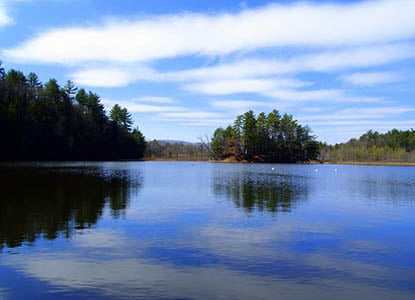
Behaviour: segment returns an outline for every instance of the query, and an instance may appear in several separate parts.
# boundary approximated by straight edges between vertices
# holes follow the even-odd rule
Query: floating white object
[[[275,168],[272,168],[272,170],[275,170]]]
[[[339,170],[336,168],[333,170],[336,172]]]
[[[318,172],[318,169],[315,169],[315,172]]]

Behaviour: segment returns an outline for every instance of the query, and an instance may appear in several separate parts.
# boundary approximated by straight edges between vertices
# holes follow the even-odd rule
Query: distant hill
[[[158,143],[163,144],[173,144],[190,145],[200,145],[201,143],[197,142],[199,143],[194,143],[186,141],[176,140],[156,140]]]
[[[146,152],[145,156],[152,159],[159,158],[165,159],[184,160],[208,160],[209,156],[209,149],[206,147],[202,147],[202,143],[193,143],[185,141],[177,140],[155,140],[147,142]]]

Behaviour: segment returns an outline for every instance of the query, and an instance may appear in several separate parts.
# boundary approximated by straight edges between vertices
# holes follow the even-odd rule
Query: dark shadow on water
[[[262,212],[266,211],[274,215],[280,212],[288,213],[303,203],[307,197],[308,189],[305,178],[300,178],[296,176],[271,174],[256,176],[259,174],[243,173],[236,173],[229,177],[219,175],[214,177],[213,188],[216,195],[223,196],[232,201],[237,208],[242,208],[245,212],[250,213],[257,211]]]
[[[126,170],[112,170],[94,167],[52,168],[21,167],[17,168],[0,167],[0,250],[5,246],[10,248],[20,246],[24,243],[34,243],[39,237],[52,240],[58,237],[70,238],[76,231],[91,227],[98,222],[106,207],[109,207],[111,214],[114,218],[122,217],[128,207],[132,195],[136,194],[141,184],[141,179],[138,175],[133,178]]]

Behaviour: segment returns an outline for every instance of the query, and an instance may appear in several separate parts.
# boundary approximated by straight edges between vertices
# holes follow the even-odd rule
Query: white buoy
[[[274,171],[275,169],[273,166],[272,170]]]
[[[333,170],[336,172],[339,170],[336,168]]]
[[[315,168],[315,172],[318,172],[320,170],[316,169]]]

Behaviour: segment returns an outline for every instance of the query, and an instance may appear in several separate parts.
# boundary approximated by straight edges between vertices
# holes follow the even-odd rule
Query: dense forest
[[[145,140],[138,128],[132,129],[132,117],[126,109],[116,105],[112,109],[108,117],[98,95],[75,87],[70,80],[62,88],[54,78],[44,84],[40,82],[37,75],[33,73],[26,75],[19,71],[13,70],[6,72],[0,62],[0,160],[100,160],[137,159],[144,156],[145,148]]]
[[[319,144],[315,141],[315,137],[311,133],[311,129],[306,126],[302,126],[290,115],[284,114],[282,117],[276,109],[269,114],[261,113],[256,117],[253,111],[249,111],[244,114],[237,117],[233,125],[229,125],[226,129],[219,128],[215,131],[210,144],[211,154],[212,158],[217,160],[229,158],[233,158],[240,162],[242,160],[264,162],[304,162],[316,159],[319,153]]]
[[[346,143],[333,145],[320,144],[320,151],[319,160],[327,162],[354,161],[370,161],[397,162],[415,162],[415,129],[404,131],[394,129],[383,134],[371,130],[364,134],[359,139],[352,139]]]

